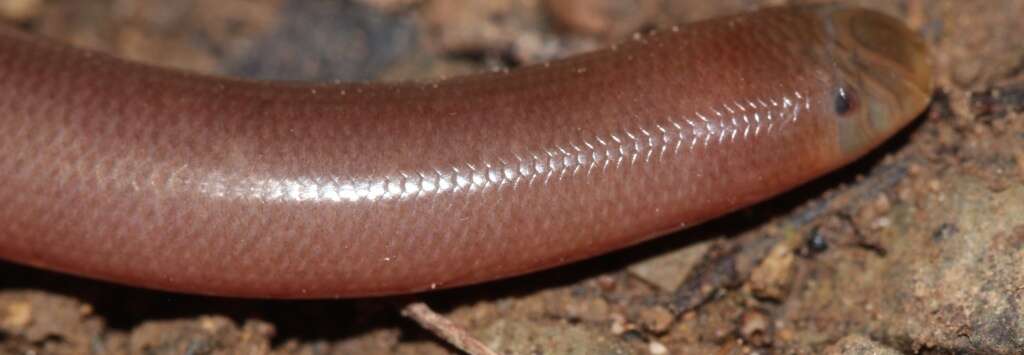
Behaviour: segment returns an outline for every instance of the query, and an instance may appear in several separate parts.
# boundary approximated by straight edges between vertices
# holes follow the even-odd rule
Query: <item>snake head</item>
[[[892,135],[913,120],[927,107],[933,88],[930,60],[927,47],[921,37],[912,31],[899,20],[881,13],[862,9],[848,8],[832,8],[826,18],[832,30],[833,42],[831,57],[834,62],[832,105],[837,121],[839,152],[848,158],[859,156]]]

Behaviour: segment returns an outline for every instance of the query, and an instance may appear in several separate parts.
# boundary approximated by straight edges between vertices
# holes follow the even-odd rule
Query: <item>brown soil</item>
[[[1024,347],[1024,90],[1024,0],[850,0],[903,18],[932,44],[938,86],[931,109],[909,128],[866,159],[784,196],[702,226],[603,257],[549,271],[485,285],[404,298],[327,301],[265,301],[210,298],[135,289],[0,263],[0,353],[132,354],[442,354],[456,351],[400,315],[401,305],[413,300],[425,301],[502,354],[816,353],[851,354],[884,353],[1020,353]],[[249,77],[315,80],[385,80],[431,79],[558,58],[619,41],[637,31],[789,2],[785,0],[359,0],[0,0],[0,17],[24,29],[140,61],[196,71]]]

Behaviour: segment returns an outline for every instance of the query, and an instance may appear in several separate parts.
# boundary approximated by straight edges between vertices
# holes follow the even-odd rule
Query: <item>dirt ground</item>
[[[135,289],[0,263],[0,354],[443,354],[457,351],[399,314],[403,303],[424,301],[503,354],[770,354],[1024,353],[1024,104],[1024,0],[848,0],[903,18],[931,43],[938,85],[930,110],[897,137],[858,163],[778,198],[699,227],[592,260],[510,280],[417,296],[363,300],[287,301],[220,299]],[[516,66],[562,57],[620,41],[638,31],[795,1],[775,0],[352,0],[0,0],[0,18],[24,29],[135,60],[201,72],[270,79],[333,80],[423,80]]]

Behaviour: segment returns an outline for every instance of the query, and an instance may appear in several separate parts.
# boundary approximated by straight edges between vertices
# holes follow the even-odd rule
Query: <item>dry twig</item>
[[[402,311],[402,315],[415,321],[423,327],[457,348],[470,355],[499,355],[495,352],[474,337],[462,328],[443,316],[435,312],[422,302],[414,302],[404,307]]]

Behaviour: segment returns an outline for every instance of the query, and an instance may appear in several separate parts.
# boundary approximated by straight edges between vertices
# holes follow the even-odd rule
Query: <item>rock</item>
[[[506,319],[497,321],[475,334],[486,345],[497,352],[503,354],[533,354],[537,353],[552,354],[580,355],[591,354],[630,354],[634,353],[627,344],[617,338],[611,338],[607,336],[600,330],[589,328],[581,324],[574,325],[558,322],[532,321]]]
[[[894,349],[890,348],[859,335],[851,335],[843,338],[831,346],[825,349],[825,355],[900,355],[901,353]]]

